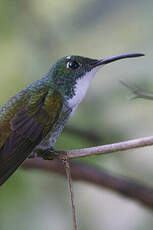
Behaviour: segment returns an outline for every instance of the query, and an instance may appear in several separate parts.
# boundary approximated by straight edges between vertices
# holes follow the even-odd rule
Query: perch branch
[[[139,201],[148,207],[153,208],[153,189],[149,188],[129,179],[122,177],[116,176],[89,166],[73,162],[71,166],[72,178],[78,180],[83,180],[95,184],[109,188],[126,196],[127,197],[132,198]],[[62,151],[58,151],[59,155],[59,159],[61,159],[62,154],[66,154],[68,159],[72,159],[75,158],[88,156],[105,154],[120,151],[136,148],[153,145],[153,136],[145,137],[117,143],[94,147],[75,150]],[[58,159],[51,161],[44,160],[39,158],[37,159],[30,159],[25,161],[23,165],[24,168],[32,168],[41,169],[45,171],[53,171],[61,174],[65,174],[64,169],[61,163]]]
[[[127,150],[137,148],[148,146],[149,146],[153,145],[153,136],[148,137],[140,138],[139,138],[131,140],[120,142],[112,144],[110,144],[99,146],[88,148],[74,150],[60,151],[56,151],[60,154],[66,154],[69,160],[70,159],[84,157],[96,155],[99,155],[106,154],[114,152]]]

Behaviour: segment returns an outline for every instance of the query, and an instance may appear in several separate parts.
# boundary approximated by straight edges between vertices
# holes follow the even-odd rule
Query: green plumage
[[[38,86],[33,85],[25,89],[19,93],[14,97],[1,109],[0,114],[0,185],[8,178],[31,152],[38,143],[47,135],[51,128],[58,118],[60,114],[62,107],[62,98],[58,91],[52,88],[47,87],[42,81],[37,81]]]

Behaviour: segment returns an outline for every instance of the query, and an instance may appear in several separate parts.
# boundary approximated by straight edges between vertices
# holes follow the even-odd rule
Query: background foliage
[[[50,0],[4,0],[0,0],[0,102],[1,106],[18,91],[35,80],[41,78],[55,61],[62,56],[74,54],[97,58],[101,58],[129,52],[144,52],[147,57],[122,61],[108,65],[98,73],[93,81],[87,96],[69,123],[74,126],[79,128],[93,131],[100,134],[102,139],[101,144],[152,135],[153,131],[153,101],[128,100],[129,93],[127,89],[120,84],[120,80],[136,83],[139,87],[153,92],[153,67],[152,63],[153,49],[152,41],[153,37],[153,1],[149,0],[106,0],[79,0],[75,1],[69,0],[56,1]],[[72,229],[71,214],[65,179],[59,176],[35,171],[25,171],[21,169],[0,189],[0,229],[5,230],[27,230]],[[80,229],[112,230],[111,229],[149,230],[153,229],[152,212],[134,202],[107,190],[103,190],[87,184],[76,182],[74,186]],[[100,157],[96,157],[84,160],[116,173],[131,177],[153,186],[153,158],[152,147],[128,152],[112,154]],[[64,132],[57,142],[56,148],[67,149],[91,146],[94,144]]]

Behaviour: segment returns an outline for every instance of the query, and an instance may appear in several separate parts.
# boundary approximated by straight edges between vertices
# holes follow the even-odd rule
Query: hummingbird
[[[23,162],[27,158],[30,156],[40,156],[48,160],[48,153],[53,152],[53,148],[57,138],[62,131],[67,121],[74,113],[77,107],[83,99],[92,80],[97,70],[107,64],[121,59],[139,57],[145,55],[140,53],[133,53],[131,54],[125,54],[102,59],[99,60],[80,56],[66,56],[60,59],[52,66],[47,74],[42,78],[34,82],[22,90],[10,99],[0,110],[0,185],[2,185],[17,169]]]

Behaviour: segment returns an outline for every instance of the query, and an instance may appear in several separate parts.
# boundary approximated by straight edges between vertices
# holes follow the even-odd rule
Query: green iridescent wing
[[[51,128],[58,118],[60,114],[62,107],[62,101],[61,97],[56,90],[50,90],[50,91],[39,94],[32,95],[29,99],[27,103],[17,111],[14,116],[9,122],[5,122],[5,125],[0,123],[0,146],[1,144],[0,153],[0,184],[1,186],[21,164],[25,160],[35,147],[51,129]]]

